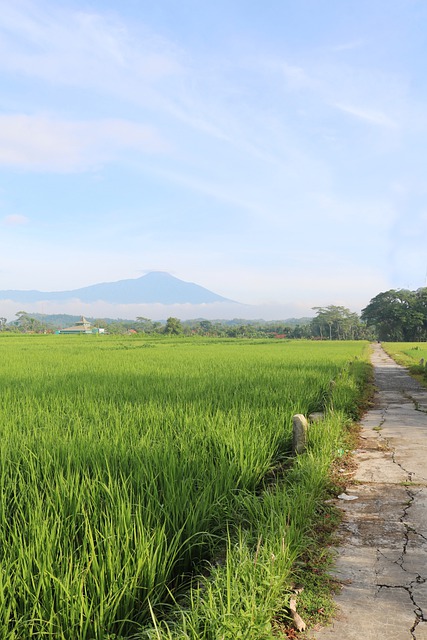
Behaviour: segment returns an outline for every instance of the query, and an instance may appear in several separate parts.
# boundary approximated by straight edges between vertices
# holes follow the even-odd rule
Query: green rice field
[[[384,342],[382,345],[385,351],[399,364],[408,368],[409,372],[422,383],[425,384],[427,380],[427,343],[423,342],[405,342],[391,343]]]
[[[387,343],[385,342],[381,344],[387,353],[402,364],[409,366],[415,365],[419,365],[421,358],[427,363],[427,343],[423,342],[409,342]]]
[[[121,638],[250,638],[241,629],[252,629],[256,640],[273,637],[272,618],[285,597],[294,565],[304,550],[325,492],[327,467],[342,446],[343,426],[356,416],[358,403],[368,372],[366,342],[331,342],[224,340],[102,336],[0,335],[0,639],[54,638],[58,640],[117,640]],[[289,466],[292,414],[325,411],[325,422],[310,435],[309,450]],[[279,491],[273,483],[277,469],[287,468]],[[200,573],[207,579],[202,589],[193,577]]]

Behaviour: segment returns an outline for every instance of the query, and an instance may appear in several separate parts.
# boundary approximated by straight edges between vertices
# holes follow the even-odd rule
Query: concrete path
[[[356,453],[358,469],[355,475],[356,483],[345,492],[358,498],[351,501],[336,500],[345,512],[340,534],[343,545],[338,549],[337,563],[334,574],[342,585],[342,591],[336,598],[340,613],[330,627],[312,631],[309,637],[318,640],[427,640],[427,392],[385,353],[380,345],[374,345],[372,357],[378,391],[375,407],[367,413],[362,423],[361,446]]]

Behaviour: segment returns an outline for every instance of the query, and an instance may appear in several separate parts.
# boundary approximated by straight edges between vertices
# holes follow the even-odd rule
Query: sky
[[[427,284],[427,74],[427,2],[421,0],[159,0],[0,0],[0,289],[60,290],[137,277],[152,271],[164,271],[252,307],[254,316],[269,319],[314,315],[313,307],[337,304],[358,312],[378,293],[392,288],[416,289]],[[120,310],[122,318],[143,314],[131,308]],[[13,311],[11,306],[0,302],[0,316]]]

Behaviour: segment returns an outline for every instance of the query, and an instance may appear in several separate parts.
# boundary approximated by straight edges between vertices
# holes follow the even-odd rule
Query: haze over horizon
[[[425,73],[427,20],[427,4],[394,0],[360,1],[274,0],[265,4],[244,0],[201,2],[197,0],[116,3],[112,0],[17,0],[1,3],[0,28],[0,289],[66,290],[141,276],[152,271],[163,271],[245,304],[267,319],[313,315],[312,307],[338,304],[359,312],[380,290],[425,287],[427,271],[427,209],[424,171],[427,142],[427,83]],[[0,316],[14,311],[0,302]],[[112,315],[126,317],[122,308]]]
[[[242,304],[223,297],[193,282],[185,282],[165,272],[151,272],[136,279],[128,279],[106,283],[99,283],[78,289],[62,291],[18,290],[0,290],[0,308],[5,315],[8,309],[9,319],[22,311],[45,315],[65,314],[90,315],[98,317],[120,317],[132,320],[139,316],[148,317],[154,320],[165,320],[167,316],[176,315],[183,320],[199,318],[214,319],[228,319],[243,317],[247,319],[264,319],[263,314],[267,313],[267,319],[279,319],[268,317],[268,308]]]

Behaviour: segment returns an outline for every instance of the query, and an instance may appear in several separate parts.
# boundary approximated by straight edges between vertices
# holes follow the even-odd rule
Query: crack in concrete
[[[427,414],[427,409],[423,409],[422,410],[421,405],[418,400],[408,393],[407,392],[406,396],[414,405],[414,409],[419,412],[426,414]]]
[[[362,424],[366,434],[361,437],[367,440],[366,446],[356,450],[360,469],[359,477],[355,475],[355,482],[360,485],[360,508],[344,507],[348,513],[345,529],[349,546],[343,546],[343,556],[338,562],[338,575],[343,581],[343,591],[338,598],[344,616],[335,622],[333,629],[321,631],[315,638],[325,640],[330,637],[375,640],[389,635],[394,640],[425,640],[427,631],[427,572],[424,568],[426,564],[427,540],[426,519],[427,479],[425,471],[426,421],[422,416],[427,413],[427,394],[381,351],[381,347],[373,345],[373,362],[375,369],[375,383],[378,395],[372,410]]]
[[[409,630],[411,634],[413,639],[416,640],[415,631],[420,622],[425,622],[427,621],[423,614],[423,610],[419,606],[415,600],[413,592],[411,588],[412,581],[409,586],[401,585],[397,585],[377,584],[377,595],[379,595],[382,589],[388,589],[392,590],[396,589],[400,589],[404,591],[408,594],[409,598],[412,603],[414,607],[415,620],[413,625]],[[425,580],[422,581],[425,582]]]
[[[404,526],[404,535],[402,552],[397,560],[391,560],[379,549],[377,549],[377,559],[381,556],[386,560],[400,567],[407,574],[407,570],[404,565],[409,543],[411,533],[416,535],[427,541],[427,537],[417,531],[405,521],[414,502],[416,496],[421,490],[416,493],[409,488],[405,491],[408,497],[408,501],[403,510],[403,513],[399,520]],[[423,608],[418,604],[416,596],[414,592],[415,586],[427,583],[427,578],[417,574],[414,580],[410,582],[408,586],[404,585],[388,585],[377,582],[377,594],[381,593],[381,589],[402,589],[406,591],[414,607],[415,619],[414,623],[410,630],[413,640],[416,640],[416,629],[421,622],[427,622],[427,618],[424,614]],[[382,435],[379,431],[386,423],[389,404],[382,411],[381,419],[377,429],[376,428],[378,440],[383,442],[387,448],[391,453],[392,462],[398,466],[407,476],[409,482],[412,482],[412,478],[415,474],[404,467],[396,458],[396,449],[391,446],[390,440]],[[427,410],[421,409],[418,401],[409,393],[403,392],[403,396],[413,404],[415,410],[427,414]]]
[[[408,590],[409,595],[412,602],[416,608],[414,611],[415,615],[415,620],[413,625],[410,630],[413,640],[417,640],[416,631],[418,625],[422,622],[426,622],[426,618],[424,616],[423,611],[416,602],[413,594],[411,590]]]
[[[386,420],[386,416],[388,411],[389,405],[385,405],[387,406],[382,410],[381,414],[381,418],[378,428],[381,429]]]
[[[414,534],[418,536],[423,539],[423,540],[427,542],[427,536],[423,535],[425,534],[420,533],[414,529],[408,526],[408,531],[409,531]]]
[[[408,502],[404,507],[402,515],[398,520],[404,525],[404,535],[402,552],[397,560],[391,560],[379,549],[377,549],[377,559],[381,556],[387,561],[400,567],[407,574],[407,570],[404,565],[408,547],[410,541],[409,534],[411,533],[419,536],[427,541],[427,539],[423,534],[419,533],[405,521],[417,495],[421,490],[415,493],[409,488],[405,490],[408,497]],[[414,623],[410,630],[413,640],[417,640],[416,635],[416,629],[421,622],[427,622],[422,608],[417,602],[414,592],[415,585],[425,584],[427,580],[417,573],[415,580],[411,581],[408,586],[402,585],[388,585],[377,582],[377,595],[383,589],[402,589],[406,591],[414,607],[415,619]],[[406,474],[410,483],[415,472],[408,471],[396,458],[396,450],[392,448],[389,440],[383,437],[381,433],[377,432],[378,440],[383,441],[385,445],[391,452],[392,462],[401,468],[404,473]],[[386,421],[386,416],[388,409],[388,405],[383,411],[381,420],[379,425],[380,429]],[[410,397],[417,411],[417,404],[414,398]],[[427,411],[422,412],[427,413]]]
[[[392,462],[398,466],[407,476],[407,481],[412,483],[412,478],[415,474],[415,473],[406,469],[396,458],[396,449],[392,447],[389,439],[385,438],[382,434],[378,433],[378,438],[384,441],[386,447],[391,453]]]
[[[416,633],[416,629],[421,621],[421,620],[417,615],[413,626],[410,630],[413,640],[417,640]]]
[[[410,596],[412,602],[416,608],[415,612],[419,622],[426,622],[427,618],[424,614],[423,607],[419,605],[416,599],[414,592],[415,587],[427,583],[427,578],[425,578],[419,574],[416,574],[415,580],[411,581],[408,588],[408,592]],[[405,572],[407,571],[402,567]]]
[[[414,607],[415,620],[413,625],[410,630],[413,640],[416,640],[416,629],[420,622],[426,622],[427,618],[424,615],[423,608],[418,604],[416,596],[414,592],[415,586],[426,583],[427,579],[419,574],[408,585],[400,584],[391,585],[378,582],[376,583],[377,589],[377,595],[384,589],[402,589],[407,593]],[[420,535],[404,521],[408,516],[409,511],[415,501],[416,494],[407,488],[406,492],[409,499],[403,510],[403,515],[398,519],[405,526],[402,552],[397,560],[390,560],[381,549],[377,549],[377,559],[382,557],[389,562],[400,567],[404,573],[409,573],[405,567],[404,564],[409,542],[409,533],[414,533]]]
[[[427,620],[427,619],[424,615],[424,613],[422,607],[417,603],[416,598],[411,588],[414,583],[419,584],[423,584],[427,581],[426,580],[421,578],[419,582],[417,576],[417,580],[413,582],[411,582],[408,591],[409,594],[412,602],[416,608],[414,612],[418,620],[418,624],[420,622],[426,622]]]
[[[409,500],[407,504],[404,508],[402,517],[399,519],[405,528],[404,533],[404,538],[402,554],[396,562],[406,574],[407,570],[404,565],[410,539],[409,534],[412,533],[420,536],[425,539],[423,535],[419,533],[405,521],[411,508],[412,507],[416,496],[419,492],[415,493],[408,488],[406,492],[408,496]],[[425,584],[427,579],[417,573],[415,579],[411,581],[406,589],[410,597],[411,601],[416,608],[415,613],[417,618],[411,632],[413,634],[420,621],[426,622],[427,620],[424,616],[423,608],[417,603],[415,594],[414,593],[414,588],[416,585]],[[413,638],[417,638],[414,634]]]

